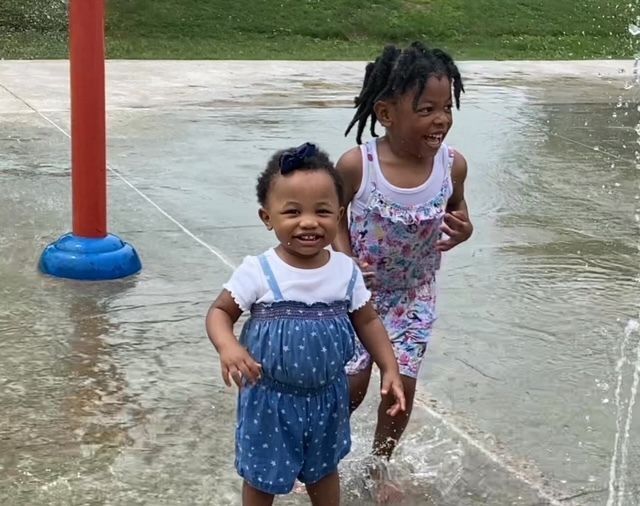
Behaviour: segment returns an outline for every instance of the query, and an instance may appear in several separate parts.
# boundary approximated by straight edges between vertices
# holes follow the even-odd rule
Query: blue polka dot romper
[[[357,276],[356,264],[344,299],[329,303],[321,302],[309,304],[284,299],[266,256],[260,255],[259,261],[275,300],[271,304],[255,303],[251,308],[251,315],[244,327],[239,341],[262,366],[263,376],[258,384],[245,386],[240,390],[238,402],[238,422],[236,432],[236,467],[239,474],[254,488],[270,494],[285,494],[291,491],[297,478],[305,484],[313,484],[337,470],[338,462],[350,452],[349,398],[347,381],[344,367],[353,355],[355,334],[348,312]]]

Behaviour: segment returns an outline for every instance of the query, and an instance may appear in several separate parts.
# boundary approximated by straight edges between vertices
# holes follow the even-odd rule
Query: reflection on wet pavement
[[[70,226],[68,139],[19,100],[19,96],[63,129],[68,126],[62,62],[0,63],[0,69],[0,174],[3,190],[0,214],[0,503],[4,504],[237,504],[240,483],[233,469],[234,394],[221,383],[215,354],[203,336],[203,314],[230,271],[203,243],[234,263],[270,245],[272,238],[257,224],[254,179],[273,150],[313,138],[331,152],[334,159],[354,141],[341,136],[362,68],[357,64],[319,64],[312,69],[291,63],[249,69],[232,63],[199,67],[186,61],[158,72],[158,80],[144,80],[154,63],[111,64],[109,131],[110,162],[115,170],[162,209],[164,216],[118,177],[110,176],[110,228],[137,246],[144,263],[143,273],[129,280],[99,284],[69,283],[40,276],[34,268],[44,245]],[[469,198],[476,228],[474,240],[446,258],[441,276],[440,321],[421,379],[420,405],[404,444],[390,469],[408,492],[407,504],[605,504],[609,493],[614,440],[626,455],[626,472],[616,467],[616,486],[624,484],[623,506],[640,502],[640,416],[628,416],[639,335],[629,322],[638,317],[638,228],[633,219],[639,196],[635,127],[640,119],[632,90],[626,90],[613,62],[600,77],[595,66],[571,67],[541,74],[537,66],[503,68],[468,64],[468,90],[449,140],[470,162]],[[366,504],[361,470],[371,438],[375,390],[355,420],[356,449],[344,466],[346,504]],[[305,504],[304,497],[290,496],[280,504]]]

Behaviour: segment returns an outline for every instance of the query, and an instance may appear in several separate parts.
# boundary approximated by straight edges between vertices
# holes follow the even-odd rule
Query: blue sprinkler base
[[[42,272],[49,275],[62,278],[93,281],[119,279],[135,274],[141,270],[141,262],[136,251],[133,247],[116,236],[109,234],[103,238],[83,238],[70,233],[62,236],[56,241],[45,248],[40,259],[39,267]]]

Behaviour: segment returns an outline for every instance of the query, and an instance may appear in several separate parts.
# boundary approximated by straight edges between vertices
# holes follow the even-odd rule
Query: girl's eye
[[[319,213],[317,214],[326,215],[331,214],[331,211],[327,209],[321,209],[317,211]]]
[[[422,114],[428,114],[434,111],[432,107],[423,107],[425,108],[421,108],[418,112]]]
[[[452,105],[448,105],[446,106],[445,107],[445,112],[450,113],[451,113],[452,109]]]
[[[299,213],[298,210],[294,209],[288,209],[283,211],[283,214],[288,215],[296,215]]]

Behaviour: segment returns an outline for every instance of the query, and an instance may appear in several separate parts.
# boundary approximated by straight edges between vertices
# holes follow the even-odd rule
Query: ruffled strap
[[[445,195],[446,186],[444,186],[436,196],[426,203],[414,206],[402,206],[389,199],[376,188],[374,187],[369,197],[369,201],[367,206],[369,210],[375,211],[382,217],[392,221],[401,222],[407,225],[419,223],[424,221],[436,219],[442,214],[443,209],[446,204]]]
[[[452,169],[454,161],[455,155],[455,150],[451,147],[447,145],[448,157],[447,165],[446,168],[446,172],[449,177],[451,177]]]

